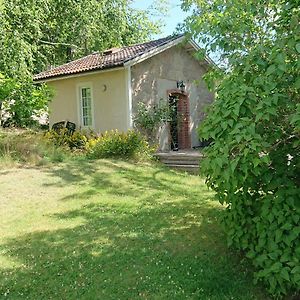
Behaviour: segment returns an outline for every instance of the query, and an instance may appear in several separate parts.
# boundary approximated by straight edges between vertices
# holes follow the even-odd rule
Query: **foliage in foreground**
[[[256,280],[262,281],[268,286],[270,294],[277,295],[300,292],[300,113],[300,25],[299,20],[300,10],[299,1],[270,1],[266,2],[230,0],[226,2],[219,0],[209,2],[202,1],[185,1],[187,6],[194,2],[199,11],[188,20],[189,26],[195,36],[203,36],[203,42],[209,42],[208,50],[220,49],[229,64],[229,68],[221,76],[220,83],[217,87],[217,97],[200,131],[200,136],[205,139],[213,138],[214,142],[206,151],[207,158],[201,166],[207,175],[207,184],[217,192],[218,199],[227,205],[227,211],[224,217],[229,244],[243,250],[253,262],[257,271],[255,275]]]

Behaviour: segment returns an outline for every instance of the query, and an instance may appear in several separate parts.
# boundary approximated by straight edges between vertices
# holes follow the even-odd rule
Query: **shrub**
[[[271,294],[280,295],[300,291],[300,185],[299,158],[300,148],[299,137],[300,129],[299,124],[298,95],[294,85],[296,77],[293,54],[288,61],[287,72],[269,73],[268,60],[262,61],[259,67],[256,60],[261,58],[262,54],[259,49],[254,57],[245,57],[240,67],[236,67],[232,73],[224,78],[218,89],[218,96],[201,128],[201,137],[207,139],[211,138],[215,141],[206,151],[206,159],[202,163],[202,169],[207,176],[207,184],[215,190],[221,203],[227,204],[227,211],[223,220],[227,231],[229,244],[245,252],[257,268],[255,278],[267,285]],[[248,71],[254,75],[246,76],[244,65],[248,66]]]
[[[149,156],[151,150],[147,142],[143,136],[137,131],[131,130],[125,133],[117,130],[113,130],[106,132],[98,138],[90,139],[87,145],[88,156],[92,158],[112,158],[110,157],[119,158],[131,158],[145,156]]]
[[[37,125],[40,117],[47,112],[48,107],[48,103],[52,97],[52,91],[44,84],[34,84],[31,78],[26,77],[15,79],[17,78],[5,78],[0,72],[0,125],[23,127]]]
[[[172,112],[174,113],[170,108],[168,104],[164,103],[161,99],[159,105],[152,105],[148,106],[142,102],[137,102],[137,109],[136,113],[134,117],[134,123],[137,128],[146,136],[149,142],[155,143],[155,135],[157,130],[159,126],[166,122],[170,120]]]
[[[64,128],[57,131],[53,130],[48,131],[45,135],[45,138],[49,140],[55,144],[53,145],[59,146],[63,146],[67,147],[72,150],[84,150],[88,139],[87,134],[84,134],[86,133],[80,131],[76,131],[70,134],[67,128]]]
[[[300,127],[300,44],[299,1],[263,1],[183,0],[188,6],[195,4],[194,14],[188,21],[191,29],[210,51],[217,50],[228,67],[216,77],[211,74],[206,79],[213,78],[216,89],[216,100],[202,126],[201,137],[205,139],[212,138],[214,142],[207,149],[206,160],[202,162],[202,169],[207,176],[207,184],[215,190],[220,201],[228,206],[224,218],[229,244],[243,251],[253,262],[256,267],[255,279],[265,283],[271,294],[280,297],[286,294],[300,294]]]

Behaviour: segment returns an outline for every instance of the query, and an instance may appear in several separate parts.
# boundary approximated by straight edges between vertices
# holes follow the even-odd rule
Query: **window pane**
[[[86,90],[86,96],[87,98],[91,98],[91,90],[92,89],[88,88]]]
[[[81,91],[81,108],[82,120],[83,126],[92,126],[92,103],[91,92],[91,88],[82,88]]]

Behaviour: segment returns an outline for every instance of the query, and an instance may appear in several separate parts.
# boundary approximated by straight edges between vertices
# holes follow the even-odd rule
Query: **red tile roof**
[[[165,45],[177,39],[182,37],[184,35],[175,35],[144,43],[120,48],[119,50],[115,48],[105,51],[101,53],[97,52],[81,58],[51,69],[40,73],[34,76],[34,80],[46,80],[49,78],[64,76],[90,71],[101,70],[124,66],[124,63],[139,57],[149,52],[150,51]]]

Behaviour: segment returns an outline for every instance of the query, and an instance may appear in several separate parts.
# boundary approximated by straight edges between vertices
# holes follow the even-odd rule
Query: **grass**
[[[0,170],[0,278],[0,299],[181,299],[268,299],[262,290],[252,284],[251,271],[241,257],[227,249],[225,236],[217,222],[223,208],[212,199],[212,193],[205,186],[203,180],[199,177],[167,170],[159,166],[108,160],[94,161],[75,160],[46,167],[9,168]]]

